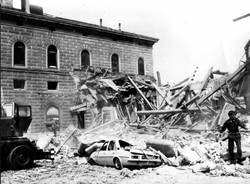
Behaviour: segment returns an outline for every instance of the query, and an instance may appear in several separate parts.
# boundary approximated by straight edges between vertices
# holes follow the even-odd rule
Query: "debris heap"
[[[79,122],[73,127],[68,129],[69,132],[61,132],[61,138],[50,138],[54,141],[47,147],[54,147],[57,153],[69,153],[69,151],[63,151],[67,148],[79,149],[80,143],[89,144],[103,140],[118,137],[128,140],[132,143],[149,147],[158,152],[162,157],[165,163],[169,165],[181,167],[186,165],[191,166],[192,172],[208,172],[213,175],[226,175],[249,174],[249,160],[250,152],[248,132],[243,132],[243,157],[246,158],[245,163],[248,166],[243,167],[239,166],[233,168],[227,165],[226,161],[228,157],[226,148],[227,144],[218,135],[218,131],[227,118],[227,114],[229,110],[235,110],[241,114],[240,119],[247,124],[249,129],[247,109],[248,108],[241,93],[241,85],[247,70],[247,62],[238,68],[234,73],[230,74],[224,72],[214,71],[211,67],[202,81],[194,81],[196,71],[189,77],[177,84],[173,86],[168,85],[158,86],[152,78],[122,74],[113,74],[105,70],[87,69],[82,73],[70,73],[76,82],[77,90],[75,98],[75,105],[70,110]]]

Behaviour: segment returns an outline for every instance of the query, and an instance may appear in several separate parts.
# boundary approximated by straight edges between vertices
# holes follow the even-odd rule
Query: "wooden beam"
[[[191,108],[189,109],[180,109],[164,110],[151,110],[137,111],[137,115],[141,115],[156,114],[166,114],[170,113],[172,114],[181,113],[185,113],[197,111],[200,111],[200,109],[196,108]]]
[[[178,97],[180,94],[189,88],[189,84],[187,84],[187,85],[183,87],[180,91],[177,91],[179,92],[170,98],[171,101]]]
[[[235,22],[242,19],[247,17],[250,16],[249,12],[248,14],[244,15],[234,19],[232,20]]]
[[[181,86],[178,86],[170,88],[171,93],[173,91],[179,90],[185,86],[183,85],[179,85]]]
[[[188,78],[190,77],[186,78],[182,81],[175,85],[173,86],[176,87],[177,87],[188,81],[190,78]]]
[[[153,88],[153,86],[144,82],[138,81],[139,80],[134,80],[134,82],[142,85],[148,86],[149,88]]]

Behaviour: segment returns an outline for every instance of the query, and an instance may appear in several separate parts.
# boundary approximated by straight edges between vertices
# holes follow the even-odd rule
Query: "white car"
[[[90,163],[95,163],[99,165],[108,166],[113,166],[118,169],[122,169],[124,167],[138,166],[141,167],[149,167],[158,166],[162,164],[162,160],[159,154],[150,150],[151,149],[137,149],[131,144],[125,141],[119,139],[117,140],[113,140],[105,141],[101,148],[100,148],[91,154],[89,158]]]

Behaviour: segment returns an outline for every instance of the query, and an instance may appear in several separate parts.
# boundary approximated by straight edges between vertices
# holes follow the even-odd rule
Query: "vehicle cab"
[[[11,137],[22,136],[24,132],[26,132],[32,120],[31,106],[27,105],[20,105],[16,103],[12,102],[13,103],[5,103],[1,105],[0,122],[0,136],[1,138],[6,137]]]

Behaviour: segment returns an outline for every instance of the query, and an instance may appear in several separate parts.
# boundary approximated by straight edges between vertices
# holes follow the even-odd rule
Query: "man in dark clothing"
[[[227,119],[226,121],[222,127],[221,132],[220,130],[221,133],[228,129],[228,144],[229,158],[231,163],[236,163],[236,159],[234,153],[234,142],[236,143],[237,149],[237,158],[238,163],[241,163],[242,152],[241,147],[241,135],[239,131],[239,127],[246,129],[246,128],[245,124],[241,122],[238,118],[235,117],[236,113],[235,111],[229,111],[228,115],[229,117],[228,121]]]

